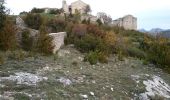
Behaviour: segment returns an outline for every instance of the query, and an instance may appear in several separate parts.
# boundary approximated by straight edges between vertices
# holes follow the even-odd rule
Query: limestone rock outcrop
[[[39,31],[34,29],[28,28],[25,23],[23,19],[22,18],[18,16],[16,19],[17,33],[16,35],[18,36],[16,36],[19,43],[21,41],[22,33],[24,30],[29,30],[30,32],[30,37],[36,37],[37,34],[39,34]]]

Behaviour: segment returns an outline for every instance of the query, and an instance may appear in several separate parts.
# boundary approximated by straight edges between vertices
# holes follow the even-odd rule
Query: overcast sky
[[[170,0],[83,0],[84,2],[89,4],[91,7],[93,16],[94,14],[95,16],[97,12],[105,12],[111,16],[114,19],[121,17],[125,15],[130,14],[138,18],[138,29],[139,29],[143,28],[148,30],[152,28],[157,28],[170,29]],[[6,0],[6,6],[11,9],[11,14],[18,14],[23,11],[29,11],[34,7],[40,7],[38,8],[46,7],[61,8],[62,4],[62,0]],[[75,0],[67,0],[68,5],[69,4],[74,1],[77,1]]]

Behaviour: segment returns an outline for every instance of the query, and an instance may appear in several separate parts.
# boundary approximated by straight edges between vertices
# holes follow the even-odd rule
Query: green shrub
[[[91,51],[85,56],[84,61],[88,61],[89,63],[93,65],[97,63],[97,62],[104,63],[108,63],[108,58],[107,60],[108,56],[103,52],[95,51]]]
[[[152,44],[148,51],[148,60],[155,64],[159,64],[163,66],[170,66],[170,61],[169,63],[170,59],[170,47],[163,44],[159,44],[155,43],[156,44]]]
[[[24,30],[22,33],[21,44],[23,49],[27,51],[31,51],[33,46],[33,41],[34,41],[33,37],[30,36],[30,31],[28,30]]]
[[[53,42],[53,38],[50,36],[49,35],[46,30],[45,26],[41,26],[40,31],[40,33],[38,37],[37,46],[36,45],[37,52],[38,52],[48,55],[53,53],[53,47],[54,49]]]
[[[24,19],[26,24],[27,24],[29,28],[30,26],[30,28],[38,30],[42,24],[43,23],[43,19],[40,14],[29,13],[29,15],[28,13],[25,19]]]
[[[154,38],[156,39],[152,40],[148,38],[146,39],[145,37],[144,44],[146,44],[146,46],[144,46],[144,48],[147,54],[147,58],[146,59],[150,62],[154,64],[159,65],[163,67],[168,66],[169,68],[170,64],[170,61],[169,63],[170,59],[170,46],[168,44],[168,39],[157,37],[159,38]]]
[[[69,44],[73,44],[75,39],[76,38],[72,32],[72,30],[74,26],[75,25],[71,22],[70,22],[66,24],[68,25],[66,27],[67,37],[65,37],[64,41],[66,45]]]
[[[146,56],[145,52],[135,47],[128,47],[127,50],[128,55],[132,57],[143,58],[143,60]]]
[[[54,32],[60,32],[65,31],[66,26],[66,22],[64,20],[58,19],[52,19],[48,22],[47,23],[47,27],[49,28],[49,32],[53,33]]]
[[[4,59],[0,54],[0,65],[4,63]]]
[[[96,25],[90,24],[87,26],[87,33],[90,33],[98,37],[104,37],[105,36],[105,32],[104,31],[100,29],[101,28]]]
[[[98,54],[98,58],[99,62],[104,63],[108,63],[108,55],[107,54],[103,52],[99,52]]]
[[[101,20],[99,19],[98,18],[96,22],[98,23],[99,27],[100,26],[103,24]]]
[[[5,22],[4,26],[0,31],[0,49],[3,50],[7,51],[8,50],[12,50],[16,48],[17,46],[16,33],[17,31],[15,25],[8,19],[6,19]]]
[[[19,60],[17,61],[23,60],[25,60],[23,59],[27,57],[27,53],[21,50],[15,50],[17,51],[13,51],[9,53],[8,58],[8,59],[15,60]]]
[[[87,26],[84,24],[78,24],[74,25],[74,26],[72,30],[72,34],[73,34],[78,37],[80,37],[84,36],[87,32]]]
[[[123,55],[122,50],[118,51],[118,60],[123,61],[124,61],[124,53]]]
[[[61,14],[63,11],[63,9],[52,9],[52,11],[51,9],[49,13],[52,14]]]
[[[18,100],[30,100],[29,96],[28,96],[24,94],[22,94],[18,93],[14,95],[15,99]]]
[[[34,8],[31,10],[31,13],[43,13],[45,10],[44,9]]]
[[[74,43],[75,45],[80,51],[85,52],[93,51],[97,50],[98,46],[99,47],[101,40],[98,36],[98,38],[91,34],[86,34],[85,36],[80,39],[75,39]]]
[[[84,60],[89,62],[89,63],[93,65],[97,63],[98,61],[98,53],[96,52],[90,52],[85,56]]]

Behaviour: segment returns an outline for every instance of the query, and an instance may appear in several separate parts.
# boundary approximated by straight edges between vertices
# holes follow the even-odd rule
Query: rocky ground
[[[110,56],[108,64],[101,64],[91,65],[87,62],[83,62],[84,55],[78,51],[71,45],[63,48],[55,55],[46,57],[42,56],[27,57],[20,61],[7,58],[4,63],[0,65],[0,100],[151,100],[166,100],[170,99],[170,86],[167,84],[170,84],[170,75],[157,68],[152,65],[143,65],[142,61],[134,58],[125,58],[124,61],[119,61],[116,56]]]

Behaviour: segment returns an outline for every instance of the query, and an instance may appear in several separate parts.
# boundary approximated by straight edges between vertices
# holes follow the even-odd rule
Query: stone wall
[[[64,39],[66,36],[67,35],[66,32],[61,32],[57,33],[51,33],[48,35],[52,36],[53,40],[54,49],[53,50],[54,55],[64,44]]]
[[[114,20],[113,19],[112,25],[115,26],[123,27],[128,30],[137,30],[137,18],[132,16],[133,15],[128,15],[126,16],[125,16],[121,18]]]
[[[79,0],[75,2],[74,1],[71,5],[72,11],[73,14],[77,12],[74,11],[78,10],[81,14],[85,13],[85,10],[87,6],[88,5],[83,2],[84,1]]]
[[[81,14],[85,13],[85,10],[87,6],[87,4],[80,0],[74,1],[76,2],[71,3],[71,5],[67,5],[66,0],[63,0],[62,5],[62,9],[63,7],[64,12],[68,14],[69,12],[69,8],[71,8],[72,14],[75,14],[75,11],[78,10]]]

